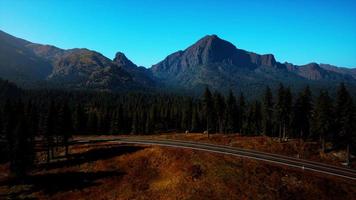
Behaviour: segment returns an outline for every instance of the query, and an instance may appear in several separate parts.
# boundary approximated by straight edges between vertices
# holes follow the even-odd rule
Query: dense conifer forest
[[[320,142],[321,151],[331,150],[325,147],[325,143],[331,143],[333,149],[347,149],[347,152],[355,151],[356,143],[355,104],[345,85],[341,82],[336,97],[331,97],[325,89],[313,95],[308,86],[295,96],[291,89],[281,84],[276,92],[267,87],[264,94],[259,100],[247,101],[244,94],[237,94],[232,91],[226,96],[216,91],[211,91],[207,88],[200,98],[169,94],[115,93],[76,91],[44,90],[23,90],[6,81],[0,81],[0,122],[1,162],[10,161],[12,171],[19,176],[24,176],[34,161],[34,149],[36,142],[41,141],[46,148],[48,163],[53,156],[53,148],[60,146],[66,149],[67,156],[72,135],[143,134],[155,134],[163,132],[206,132],[209,138],[209,134],[220,133],[228,134],[237,133],[248,136],[257,135],[264,135],[277,138],[283,141],[289,138],[295,138]]]

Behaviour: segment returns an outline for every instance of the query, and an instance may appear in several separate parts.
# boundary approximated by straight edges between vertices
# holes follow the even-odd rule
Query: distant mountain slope
[[[15,81],[18,83],[26,83],[38,80],[42,80],[46,78],[51,72],[52,68],[51,64],[47,61],[37,56],[32,50],[25,47],[30,44],[30,42],[11,36],[1,31],[0,32],[0,78],[7,79]]]
[[[347,73],[340,73],[337,71],[324,68],[315,63],[299,66],[288,63],[283,64],[276,61],[272,54],[261,55],[239,49],[229,42],[221,39],[215,35],[208,35],[183,51],[179,51],[172,54],[151,68],[154,75],[164,83],[166,87],[179,88],[185,88],[186,90],[201,91],[203,87],[208,86],[213,89],[225,91],[231,89],[253,94],[259,92],[264,89],[266,85],[275,86],[280,83],[284,83],[292,86],[298,88],[302,87],[307,84],[316,87],[332,87],[340,82],[346,82],[356,86],[356,79],[351,75]]]
[[[118,64],[109,59],[97,52],[86,49],[72,49],[66,50],[58,48],[54,46],[37,44],[26,41],[12,36],[4,32],[0,32],[0,77],[13,81],[25,87],[30,85],[35,87],[41,84],[48,85],[55,87],[71,89],[88,89],[111,90],[115,91],[120,90],[131,90],[143,89],[147,87],[151,87],[155,81],[147,82],[142,82],[143,79],[151,80],[153,76],[149,76],[150,72],[142,72],[142,69],[138,67],[131,62],[123,63]],[[139,81],[137,77],[140,77]]]
[[[331,71],[342,74],[346,75],[350,75],[351,76],[355,79],[356,79],[356,68],[349,68],[339,67],[327,64],[320,64],[320,67],[326,70]]]

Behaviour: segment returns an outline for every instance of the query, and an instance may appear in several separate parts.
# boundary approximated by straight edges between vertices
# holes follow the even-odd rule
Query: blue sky
[[[75,1],[67,0],[58,1],[42,0],[0,0],[0,29],[15,36],[34,42],[46,44],[52,44],[61,48],[85,47],[99,52],[112,59],[117,51],[122,51],[136,64],[149,67],[163,59],[169,54],[187,47],[202,37],[208,34],[214,34],[233,43],[239,48],[259,53],[273,53],[278,61],[287,61],[297,64],[305,64],[309,62],[328,63],[340,66],[351,67],[356,67],[356,0],[296,0],[292,1],[282,0],[259,1],[255,0],[244,1],[232,0],[182,0],[178,1],[158,0],[123,0],[109,1],[79,0]]]

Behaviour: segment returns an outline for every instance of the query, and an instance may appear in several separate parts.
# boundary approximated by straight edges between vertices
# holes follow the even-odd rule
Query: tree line
[[[50,162],[55,156],[55,148],[63,147],[67,156],[71,135],[86,134],[156,134],[162,132],[205,132],[209,135],[213,133],[222,133],[226,134],[237,133],[244,135],[264,135],[285,140],[289,138],[299,138],[305,140],[319,141],[321,145],[321,150],[325,151],[325,142],[331,142],[334,148],[345,148],[348,152],[353,151],[356,144],[355,123],[356,115],[354,102],[345,85],[341,83],[335,98],[330,97],[327,91],[323,90],[314,96],[308,86],[300,92],[293,96],[291,89],[281,84],[275,93],[267,86],[262,98],[248,102],[242,93],[235,95],[232,90],[226,96],[216,91],[212,92],[207,87],[201,98],[164,94],[151,94],[137,93],[117,94],[104,92],[39,90],[29,90],[18,92],[19,89],[8,83],[0,83],[0,87],[4,93],[0,93],[0,136],[2,160],[11,160],[11,169],[21,175],[24,174],[33,161],[35,144],[39,141],[43,144],[47,153],[47,161]]]

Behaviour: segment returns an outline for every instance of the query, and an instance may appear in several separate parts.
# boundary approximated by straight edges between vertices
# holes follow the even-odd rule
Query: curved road
[[[150,139],[142,139],[135,137],[121,137],[123,138],[107,139],[89,139],[79,140],[75,143],[85,143],[102,142],[123,143],[132,144],[155,145],[172,147],[181,148],[185,148],[203,151],[230,155],[268,162],[290,167],[298,168],[303,170],[312,171],[320,173],[325,174],[341,177],[347,179],[356,180],[356,170],[340,167],[335,166],[317,162],[300,159],[276,154],[262,152],[258,151],[232,147],[221,145],[194,142],[178,140],[170,140],[166,139],[162,140]]]

